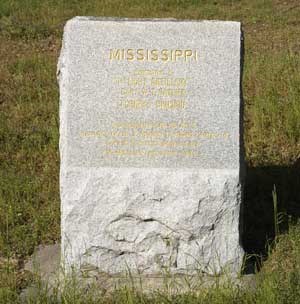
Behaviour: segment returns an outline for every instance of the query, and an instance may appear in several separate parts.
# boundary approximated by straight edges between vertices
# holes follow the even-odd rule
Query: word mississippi
[[[192,61],[198,61],[198,57],[197,50],[186,49],[184,50],[180,49],[172,50],[164,49],[160,50],[154,49],[148,50],[150,49],[110,49],[109,56],[110,60],[119,60],[136,61],[134,60],[143,61],[162,61],[166,62],[170,61],[174,62],[179,61],[185,61],[183,62]]]

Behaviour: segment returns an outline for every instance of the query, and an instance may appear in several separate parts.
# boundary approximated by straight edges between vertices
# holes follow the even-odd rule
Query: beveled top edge
[[[90,16],[76,16],[66,21],[68,22],[85,21],[99,21],[118,22],[122,22],[126,21],[131,22],[177,22],[198,23],[202,22],[209,23],[229,23],[239,25],[242,23],[239,21],[233,21],[215,20],[193,19],[188,19],[166,18],[140,18],[110,17],[106,17],[98,16],[100,17]]]

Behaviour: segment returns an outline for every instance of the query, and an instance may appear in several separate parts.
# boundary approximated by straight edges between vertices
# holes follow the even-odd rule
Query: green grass
[[[300,216],[299,172],[300,146],[300,8],[299,0],[167,0],[163,1],[153,0],[92,0],[88,1],[70,0],[1,0],[0,5],[0,235],[0,303],[17,303],[17,299],[4,301],[5,297],[13,299],[27,277],[21,272],[23,259],[32,253],[36,245],[43,243],[52,243],[59,240],[60,216],[58,178],[59,174],[58,135],[58,87],[56,81],[56,64],[60,49],[63,26],[67,19],[77,15],[138,17],[174,17],[178,18],[236,20],[243,22],[245,40],[245,54],[243,87],[245,106],[244,113],[246,159],[249,167],[246,188],[246,229],[245,246],[250,253],[261,252],[268,238],[274,236],[272,197],[273,184],[277,187],[279,209],[296,219]],[[125,290],[114,295],[115,299],[100,303],[176,303],[292,303],[299,296],[295,286],[299,277],[299,230],[298,225],[280,239],[279,244],[290,244],[287,254],[293,256],[289,259],[296,265],[295,269],[284,267],[265,275],[259,292],[253,295],[232,289],[212,290],[200,297],[193,294],[184,295],[175,300],[166,299],[161,295],[154,299],[139,299],[140,295],[133,294]],[[278,267],[285,261],[284,255],[273,253],[267,263],[273,259]],[[77,303],[94,303],[83,299]],[[278,292],[272,287],[279,283]],[[7,263],[7,257],[16,263]],[[289,285],[279,285],[289,281]]]
[[[176,304],[225,304],[278,304],[276,303],[295,304],[300,302],[300,225],[291,226],[289,232],[281,235],[276,238],[273,248],[268,261],[264,263],[263,269],[256,276],[256,287],[239,287],[229,280],[222,284],[218,284],[218,278],[210,288],[188,289],[183,293],[177,295],[170,292],[166,284],[165,289],[158,291],[153,291],[146,293],[142,293],[136,285],[129,284],[123,287],[116,289],[112,292],[106,292],[95,284],[85,285],[81,284],[77,278],[71,276],[66,277],[53,286],[51,294],[49,291],[49,286],[43,285],[37,277],[32,277],[31,280],[37,288],[28,292],[25,303],[78,304],[121,304],[125,303],[136,304],[167,304],[171,303]],[[20,297],[15,288],[10,288],[0,288],[0,304],[16,304],[21,303]],[[15,277],[13,267],[7,273],[11,272],[10,280],[10,284],[15,287]],[[59,286],[65,286],[60,293]],[[10,276],[6,275],[6,279]]]

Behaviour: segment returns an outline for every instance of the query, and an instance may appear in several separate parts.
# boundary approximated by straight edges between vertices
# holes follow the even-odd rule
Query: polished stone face
[[[62,245],[63,258],[66,264],[93,264],[101,271],[117,274],[128,267],[149,273],[159,272],[162,267],[168,267],[173,272],[193,272],[200,269],[210,273],[219,272],[225,267],[234,272],[238,271],[242,262],[243,250],[240,244],[240,208],[242,200],[242,180],[240,174],[243,163],[242,147],[240,143],[241,125],[241,94],[240,90],[241,68],[241,31],[239,22],[156,20],[102,19],[78,17],[69,21],[65,27],[63,45],[58,67],[58,75],[60,87],[60,144],[61,166],[60,172]]]
[[[85,167],[211,168],[224,169],[239,168],[240,73],[240,22],[218,22],[137,21],[93,20],[86,18],[76,18],[67,24],[64,37],[66,69],[68,81],[65,85],[68,93],[65,117],[68,123],[65,135],[68,147],[67,162],[68,166]]]

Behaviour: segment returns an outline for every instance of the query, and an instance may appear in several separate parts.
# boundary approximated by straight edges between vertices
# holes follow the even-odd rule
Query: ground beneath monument
[[[59,282],[62,278],[61,274],[60,257],[61,251],[60,244],[56,244],[43,246],[42,245],[38,246],[36,251],[25,263],[24,270],[40,277],[42,283],[48,286],[50,291],[52,287],[56,287]],[[89,268],[85,267],[84,269],[81,269],[79,278],[81,285],[88,287],[93,283],[97,282],[97,285],[104,291],[113,290],[116,285],[120,287],[133,282],[128,282],[128,277],[114,275],[114,276],[99,272],[93,267]],[[255,274],[247,274],[233,279],[234,284],[240,287],[254,290],[256,286]],[[163,277],[148,276],[144,278],[143,291],[148,291],[160,289],[163,285]],[[216,282],[216,278],[212,276],[203,276],[201,286],[206,288],[211,286]],[[38,288],[32,285],[26,287],[22,292],[23,298],[32,293],[38,292]],[[221,280],[218,277],[218,282],[226,283],[228,279],[233,280],[225,275]],[[182,277],[177,277],[178,282],[184,278]],[[181,287],[180,292],[183,292]],[[173,293],[176,293],[175,288]],[[200,280],[198,278],[194,280]],[[137,284],[139,279],[138,277]]]

